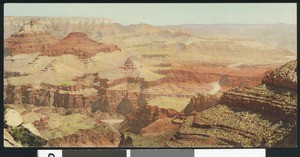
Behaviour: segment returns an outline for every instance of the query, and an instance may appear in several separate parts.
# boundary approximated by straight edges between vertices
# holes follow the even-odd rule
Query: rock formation
[[[49,127],[48,123],[50,118],[48,117],[44,117],[46,118],[39,118],[41,119],[33,122],[31,123],[39,130],[44,130],[49,128]]]
[[[221,99],[220,103],[225,104],[229,106],[233,106],[251,110],[264,114],[268,114],[275,117],[281,117],[282,120],[289,119],[295,117],[296,113],[297,105],[297,101],[296,99],[297,95],[295,91],[279,91],[273,88],[273,90],[267,86],[258,86],[260,87],[248,88],[244,88],[246,87],[234,89],[224,93]]]
[[[11,134],[10,134],[5,128],[3,132],[4,138],[4,147],[22,147],[22,146],[19,142],[15,141]]]
[[[196,97],[191,98],[191,99],[188,105],[184,108],[183,113],[184,111],[185,115],[189,115],[193,112],[200,112],[213,106],[217,104],[219,99],[218,96],[214,95],[206,95],[200,94]]]
[[[16,111],[12,109],[5,109],[4,114],[4,134],[5,144],[9,146],[9,147],[25,145],[34,146],[43,146],[45,145],[47,141],[34,126],[30,123],[24,123],[24,122],[20,114]]]
[[[144,127],[150,124],[158,119],[169,117],[169,118],[178,116],[179,114],[176,110],[172,109],[167,109],[159,108],[156,106],[143,105],[135,112],[127,116],[125,121],[123,122],[122,122],[120,130],[122,132],[129,131],[127,132],[139,133],[143,127]]]
[[[10,37],[6,39],[4,43],[4,47],[9,50],[9,54],[11,55],[24,54],[32,53],[41,52],[51,46],[58,42],[58,38],[57,40],[54,36],[52,36],[46,27],[40,24],[36,20],[32,20],[29,22],[24,24],[24,26],[20,28],[19,32],[11,35]]]
[[[177,132],[168,144],[170,146],[194,146],[229,147],[233,146],[238,147],[280,147],[284,146],[287,147],[296,146],[292,139],[296,137],[295,127],[296,125],[297,99],[297,92],[296,88],[297,83],[296,74],[296,69],[297,61],[293,61],[284,65],[272,72],[263,79],[263,84],[259,86],[250,88],[243,87],[230,90],[223,94],[218,105],[209,109],[203,111],[193,116],[189,116],[179,128]]]
[[[297,111],[297,71],[296,73],[297,65],[297,61],[295,60],[287,63],[265,76],[262,81],[262,85],[256,87],[250,88],[240,88],[234,89],[224,93],[221,99],[221,104],[226,104],[230,106],[235,106],[252,110],[258,111],[264,114],[270,114],[273,116],[280,117],[284,119],[294,119]]]
[[[291,61],[287,64],[286,64],[272,72],[265,76],[262,81],[264,84],[268,84],[284,88],[288,88],[293,90],[297,90],[297,61],[295,60],[296,61]]]
[[[125,137],[124,133],[122,133],[120,139],[119,147],[132,147],[133,145],[133,141],[132,137],[129,136]]]
[[[6,85],[4,89],[5,91],[4,98],[4,102],[10,104],[18,103],[23,104],[32,104],[36,106],[54,106],[54,107],[67,109],[66,112],[70,114],[74,112],[75,113],[77,109],[83,109],[79,112],[91,112],[91,106],[95,103],[99,102],[102,98],[97,92],[97,90],[93,88],[88,88],[78,85],[65,86],[61,86],[45,84],[42,84],[38,87],[34,87],[31,85],[16,86],[10,85]],[[61,113],[65,114],[64,112]]]
[[[118,106],[116,110],[116,112],[122,115],[127,116],[127,115],[132,113],[136,111],[139,107],[138,101],[139,95],[139,93],[137,92],[130,92],[128,93],[127,93],[125,97],[122,100]]]
[[[67,36],[63,39],[54,45],[43,51],[43,55],[52,56],[58,56],[64,54],[70,54],[75,55],[83,59],[91,57],[95,55],[100,52],[109,52],[113,51],[120,50],[117,45],[108,45],[91,40],[85,33],[79,32],[72,32]]]

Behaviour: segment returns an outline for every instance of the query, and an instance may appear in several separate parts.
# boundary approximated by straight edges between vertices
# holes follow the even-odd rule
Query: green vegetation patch
[[[94,126],[95,128],[95,121],[91,118],[84,116],[86,115],[78,114],[73,114],[65,116],[53,113],[53,114],[50,115],[50,119],[48,125],[50,128],[46,130],[40,130],[40,133],[47,138],[50,139],[61,137],[73,134],[79,131],[79,130],[83,130],[92,129]]]
[[[25,128],[21,126],[19,126],[11,130],[11,134],[15,140],[20,142],[22,145],[27,146],[31,146],[35,147],[44,146],[47,142],[47,141],[33,134],[28,130]]]

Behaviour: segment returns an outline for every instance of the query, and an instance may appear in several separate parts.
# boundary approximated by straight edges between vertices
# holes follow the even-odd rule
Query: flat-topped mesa
[[[295,61],[291,61],[284,65],[272,72],[265,76],[262,81],[265,84],[269,84],[275,86],[277,86],[283,88],[287,88],[295,90],[297,90],[297,60],[293,60]]]
[[[5,40],[4,45],[5,48],[8,49],[10,55],[27,54],[32,53],[41,52],[45,49],[58,42],[58,39],[51,35],[47,28],[46,27],[35,20],[31,20],[30,22],[24,24],[20,29],[18,33],[13,34],[8,38]]]
[[[99,43],[89,38],[85,33],[79,32],[72,32],[63,39],[54,45],[43,51],[42,55],[53,56],[58,56],[64,54],[70,54],[75,55],[83,59],[91,57],[95,55],[100,52],[109,52],[113,51],[120,50],[117,45],[109,45],[101,43]]]

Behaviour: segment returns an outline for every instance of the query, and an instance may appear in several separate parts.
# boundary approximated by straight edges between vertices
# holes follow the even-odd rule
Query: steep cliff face
[[[77,112],[77,111],[73,109],[83,109],[82,111],[92,112],[92,106],[93,104],[98,102],[100,97],[93,88],[92,90],[95,91],[87,94],[85,94],[85,90],[88,90],[86,89],[82,90],[84,91],[77,91],[71,92],[69,91],[57,90],[54,95],[54,100],[52,106],[65,108],[66,109],[68,110],[67,114],[74,113],[72,112]]]
[[[24,26],[20,28],[19,32],[11,35],[10,37],[6,39],[4,43],[4,47],[9,50],[10,55],[24,54],[40,52],[53,45],[58,42],[58,39],[51,35],[47,28],[43,25],[39,24],[36,20],[32,20],[29,22],[24,24]]]
[[[134,112],[126,117],[126,121],[122,122],[120,130],[122,132],[126,132],[126,131],[135,133],[139,133],[143,127],[144,127],[150,124],[158,119],[160,119],[168,117],[170,118],[178,116],[179,114],[176,110],[172,109],[165,109],[159,108],[156,106],[143,105],[135,112]]]
[[[297,61],[295,60],[296,61],[292,61],[284,65],[272,72],[267,75],[263,78],[262,83],[280,87],[284,88],[288,88],[293,90],[297,90]]]
[[[99,105],[100,110],[104,112],[115,113],[117,109],[117,108],[124,98],[126,96],[127,92],[126,90],[106,90],[106,92],[102,97],[102,101]]]
[[[15,104],[22,103],[23,99],[22,98],[23,95],[26,90],[32,87],[32,85],[14,86],[16,85],[14,85],[9,84],[4,86],[4,103],[7,104]]]
[[[18,31],[20,27],[22,27],[24,23],[25,23],[30,20],[39,20],[39,21],[53,32],[56,36],[63,37],[70,33],[75,31],[82,32],[86,31],[89,35],[93,35],[97,36],[101,30],[101,29],[112,26],[114,24],[108,19],[103,18],[71,17],[36,17],[24,16],[20,17],[12,16],[7,16],[5,17],[4,18],[4,27],[6,31],[5,32],[4,36],[7,37],[12,33]]]
[[[28,88],[24,93],[22,97],[22,103],[29,104],[33,104],[37,106],[50,106],[52,104],[53,100],[54,91],[49,89],[42,89],[44,88],[38,89],[32,88]]]
[[[98,74],[93,74],[89,75],[84,75],[84,76],[75,78],[76,84],[74,85],[55,85],[43,83],[39,85],[33,85],[29,84],[18,86],[7,84],[4,87],[4,102],[7,104],[32,104],[38,106],[51,106],[59,108],[62,112],[58,112],[66,115],[66,111],[68,114],[79,111],[90,112],[94,112],[99,111],[112,114],[116,113],[125,115],[129,114],[134,111],[139,107],[140,95],[139,84],[141,80],[133,78],[122,79],[121,81],[117,81],[117,84],[112,83],[116,86],[123,83],[132,82],[138,82],[137,86],[138,90],[134,91],[123,89],[113,88],[109,88],[110,84],[107,79],[103,79],[99,78]],[[85,80],[87,76],[89,81]]]
[[[217,104],[219,100],[219,96],[215,95],[205,95],[201,94],[196,97],[194,97],[190,100],[189,104],[185,107],[183,111],[187,116],[194,112],[200,112],[213,106]]]
[[[62,86],[50,85],[46,84],[42,84],[37,87],[30,85],[17,86],[9,85],[4,86],[4,102],[7,104],[32,104],[38,106],[55,106],[53,107],[68,109],[64,110],[69,114],[75,112],[77,112],[76,109],[83,109],[82,111],[88,112],[92,112],[92,106],[95,106],[94,110],[98,110],[100,106],[96,107],[100,102],[102,97],[101,96],[96,89],[92,88],[88,88],[80,85]]]
[[[297,99],[296,101],[297,96],[296,91],[286,91],[288,90],[280,91],[271,91],[270,87],[262,86],[251,88],[240,88],[234,89],[224,93],[221,99],[220,103],[225,104],[229,106],[234,106],[255,111],[255,112],[259,112],[263,114],[268,114],[275,117],[282,117],[282,120],[295,119],[297,108]]]
[[[126,116],[136,111],[139,107],[138,101],[139,95],[141,93],[137,92],[128,92],[124,98],[122,100],[118,106],[116,110],[116,112],[124,116]]]
[[[108,45],[91,40],[85,33],[79,32],[72,32],[67,36],[63,39],[54,45],[50,47],[43,51],[43,55],[54,56],[58,56],[64,54],[72,54],[84,59],[84,58],[88,58],[93,56],[100,52],[109,52],[113,51],[120,50],[117,45]]]

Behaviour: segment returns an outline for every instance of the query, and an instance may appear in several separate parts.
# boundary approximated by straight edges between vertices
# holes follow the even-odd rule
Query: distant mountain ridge
[[[173,26],[166,26],[161,28],[172,29],[170,30],[178,31],[178,30],[187,32],[193,34],[197,36],[210,36],[212,37],[221,36],[237,38],[249,38],[264,42],[271,43],[276,46],[286,48],[295,53],[297,52],[297,25],[293,24],[283,24],[280,23],[276,24],[208,24],[189,24]]]
[[[61,38],[72,32],[83,32],[95,40],[100,38],[104,35],[114,35],[126,32],[132,34],[132,32],[137,35],[144,33],[160,33],[158,32],[171,33],[169,32],[192,34],[193,36],[204,37],[218,37],[241,38],[252,39],[272,45],[279,48],[286,48],[294,53],[297,53],[297,25],[293,24],[280,24],[282,23],[274,24],[188,24],[164,26],[154,26],[147,24],[134,24],[126,26],[118,23],[115,23],[106,18],[88,17],[32,17],[28,16],[24,17],[18,16],[4,16],[4,38],[8,37],[15,32],[27,22],[30,20],[38,20],[49,29],[54,36]]]

